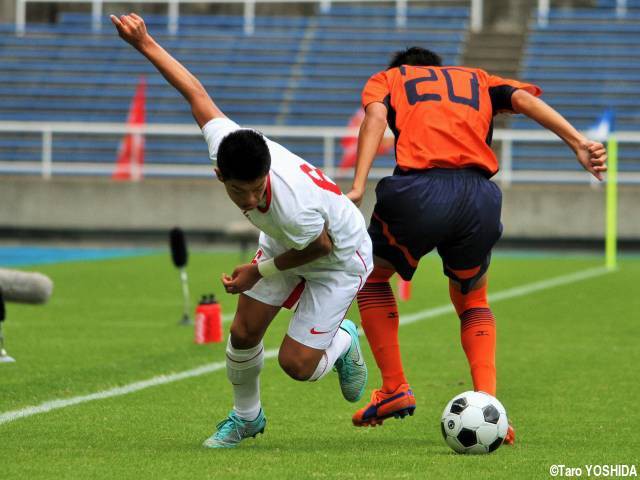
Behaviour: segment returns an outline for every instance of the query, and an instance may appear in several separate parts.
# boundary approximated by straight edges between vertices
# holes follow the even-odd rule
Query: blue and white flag
[[[615,114],[614,110],[609,108],[603,112],[599,119],[597,123],[588,130],[589,137],[595,140],[602,142],[606,141],[609,137],[610,133],[614,131],[615,118]]]

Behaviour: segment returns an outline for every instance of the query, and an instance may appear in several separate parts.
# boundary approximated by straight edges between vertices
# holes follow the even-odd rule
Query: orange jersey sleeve
[[[490,147],[493,128],[493,116],[500,111],[512,111],[511,96],[516,89],[522,88],[537,96],[542,92],[537,86],[489,75],[484,70],[462,67],[402,66],[372,75],[362,91],[362,103],[364,107],[374,102],[384,103],[388,109],[388,123],[396,138],[396,162],[401,169],[458,168],[479,168],[490,176],[498,171],[498,162]]]
[[[492,102],[494,113],[501,112],[513,112],[511,104],[511,96],[515,90],[522,89],[537,97],[541,95],[542,91],[538,86],[510,79],[505,79],[497,76],[489,75],[488,80],[489,91]]]
[[[370,77],[365,86],[362,93],[362,105],[365,109],[370,103],[379,102],[387,104],[390,93],[385,70]]]

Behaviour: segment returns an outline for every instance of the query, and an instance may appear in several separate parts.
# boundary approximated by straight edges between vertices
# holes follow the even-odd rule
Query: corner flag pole
[[[617,267],[617,198],[618,143],[615,133],[610,133],[607,146],[608,154],[608,165],[606,189],[606,226],[605,249],[606,268],[614,271]]]

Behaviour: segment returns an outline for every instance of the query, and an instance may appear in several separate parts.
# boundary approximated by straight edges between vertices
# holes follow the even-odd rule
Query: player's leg
[[[226,365],[227,377],[232,385],[234,401],[233,409],[225,419],[217,425],[217,431],[203,443],[206,448],[227,448],[236,446],[242,439],[255,436],[264,431],[266,420],[261,407],[259,376],[264,364],[264,349],[262,340],[267,328],[280,309],[280,307],[269,305],[254,299],[242,293],[239,297],[237,311],[232,324],[226,350]]]
[[[325,377],[334,367],[338,373],[340,385],[344,398],[350,402],[354,402],[360,399],[366,385],[368,374],[358,337],[357,327],[350,320],[346,319],[340,323],[333,336],[329,345],[325,349],[310,347],[294,339],[287,333],[280,348],[279,357],[280,365],[287,374],[297,380],[315,382]]]
[[[252,289],[239,296],[237,310],[230,331],[226,352],[227,377],[232,385],[234,400],[234,406],[228,417],[218,424],[216,433],[206,440],[204,446],[211,448],[226,448],[236,446],[242,439],[253,436],[264,431],[266,420],[260,404],[260,384],[259,377],[264,361],[264,350],[262,339],[269,325],[296,286],[300,279],[294,275],[281,274],[276,276],[261,279]],[[280,253],[282,249],[266,236],[261,234],[259,249],[254,261],[263,261]]]
[[[496,185],[477,172],[471,170],[458,172],[452,180],[456,188],[465,194],[459,199],[458,212],[455,224],[455,228],[447,239],[438,245],[438,251],[442,259],[444,272],[449,278],[449,287],[451,300],[461,321],[461,335],[462,345],[470,365],[474,388],[495,396],[496,390],[495,352],[496,348],[495,320],[487,301],[487,272],[490,264],[492,248],[501,236],[502,226],[500,222],[501,208],[501,192]]]
[[[496,396],[496,368],[495,363],[496,341],[496,328],[494,316],[488,304],[487,292],[488,284],[486,272],[467,293],[462,293],[462,287],[461,282],[449,278],[449,290],[451,300],[460,320],[461,336],[461,343],[470,367],[474,390],[488,392],[491,396]]]
[[[403,417],[415,411],[415,398],[404,373],[398,336],[399,324],[398,308],[389,280],[395,272],[408,281],[414,273],[420,258],[433,248],[441,231],[443,215],[431,213],[432,199],[427,196],[432,190],[428,184],[434,181],[426,175],[397,175],[383,179],[376,189],[377,201],[369,228],[373,246],[375,268],[358,296],[358,304],[363,328],[382,377],[381,388],[373,391],[370,402],[353,415],[352,420],[355,426],[364,426],[382,424],[383,420],[390,417]]]
[[[398,337],[399,317],[397,303],[390,282],[391,277],[396,273],[393,264],[380,257],[374,257],[374,269],[357,297],[362,326],[382,377],[381,391],[387,393],[393,392],[401,385],[407,383],[402,364]]]
[[[395,268],[390,262],[379,257],[374,257],[375,266],[367,282],[358,295],[358,307],[363,328],[382,378],[382,387],[373,391],[369,402],[354,414],[352,418],[353,424],[359,427],[381,425],[386,418],[394,417],[401,418],[407,415],[413,415],[416,405],[415,398],[404,374],[398,334],[400,323],[397,303],[389,282],[392,275],[396,273]]]
[[[462,293],[462,282],[449,279],[449,289],[452,302],[461,322],[461,343],[470,367],[474,390],[483,391],[496,397],[496,364],[495,360],[496,348],[496,326],[495,319],[488,302],[488,274],[484,273],[466,294]],[[512,445],[515,441],[515,431],[510,423],[505,442]],[[464,276],[463,272],[457,273]]]
[[[338,359],[347,352],[351,344],[351,337],[348,331],[342,328],[338,328],[329,346],[325,349],[313,348],[303,344],[286,335],[281,345],[279,353],[279,362],[281,367],[291,378],[301,381],[317,381],[324,377],[333,367]]]
[[[496,396],[496,321],[488,302],[488,270],[491,258],[491,250],[501,236],[502,226],[500,222],[501,204],[501,193],[497,186],[483,177],[472,172],[465,172],[457,179],[461,184],[461,189],[469,193],[461,204],[458,229],[452,239],[437,248],[443,260],[444,272],[449,278],[449,288],[451,300],[460,320],[461,343],[469,364],[474,389]],[[506,441],[513,444],[514,430],[509,426],[509,434]]]
[[[248,420],[252,420],[256,418],[261,409],[259,387],[259,376],[264,363],[264,348],[262,340],[267,328],[280,309],[280,308],[263,303],[241,293],[238,304],[238,308],[231,329],[226,351],[227,365],[227,376],[233,386],[234,396],[234,410],[239,417]]]
[[[291,321],[288,332],[284,339],[279,352],[279,362],[284,371],[293,378],[299,380],[318,381],[329,373],[334,367],[338,373],[342,393],[348,401],[357,401],[362,395],[367,379],[367,371],[360,347],[357,328],[351,321],[344,318],[366,276],[366,270],[363,265],[359,272],[330,271],[305,275],[306,285],[295,314]]]
[[[358,295],[358,303],[362,326],[382,377],[382,387],[373,391],[369,402],[353,415],[352,421],[355,426],[374,426],[382,423],[386,418],[393,417],[402,418],[408,414],[412,415],[415,409],[415,398],[404,373],[398,336],[399,322],[397,303],[390,284],[390,277],[397,272],[391,263],[380,257],[374,257],[374,269],[363,288]]]

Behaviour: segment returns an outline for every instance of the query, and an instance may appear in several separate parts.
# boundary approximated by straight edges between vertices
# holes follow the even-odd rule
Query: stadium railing
[[[40,134],[42,146],[41,161],[0,161],[0,174],[16,174],[39,175],[44,179],[49,179],[54,175],[90,175],[107,176],[112,174],[115,166],[115,159],[111,162],[69,162],[53,161],[53,135],[58,134],[78,134],[105,135],[142,134],[146,136],[175,136],[201,137],[201,132],[195,125],[181,124],[149,124],[137,127],[119,123],[50,122],[0,121],[0,132],[14,132]],[[533,142],[562,142],[555,134],[542,130],[531,130],[495,129],[493,139],[501,144],[498,151],[500,171],[494,179],[505,186],[515,183],[595,183],[576,163],[572,170],[522,170],[513,166],[513,144],[520,141]],[[339,169],[336,164],[336,145],[344,136],[357,136],[357,130],[340,127],[253,126],[273,139],[293,138],[322,139],[324,147],[323,168],[328,175],[337,179],[352,178],[353,169]],[[206,147],[203,141],[203,162],[199,164],[156,164],[148,161],[143,167],[142,176],[206,177],[212,175],[212,168],[206,161]],[[620,144],[640,144],[640,132],[628,131],[618,131],[615,136]],[[619,173],[619,183],[640,184],[640,171],[624,171]],[[378,179],[391,173],[390,167],[378,168],[373,165],[372,176]],[[567,149],[567,158],[573,158],[571,152]]]
[[[178,30],[180,4],[244,4],[244,30],[247,35],[252,35],[254,28],[256,3],[319,3],[322,12],[327,12],[330,8],[332,3],[349,2],[353,4],[353,0],[136,0],[137,5],[143,3],[152,4],[166,3],[168,10],[167,16],[168,22],[167,28],[170,34],[176,34]],[[16,0],[16,11],[15,30],[17,35],[24,35],[26,28],[26,12],[28,3],[83,3],[92,5],[92,28],[96,31],[101,30],[104,0]],[[470,27],[473,32],[479,32],[483,29],[484,0],[469,0],[471,5]],[[551,0],[538,0],[537,9],[537,21],[539,26],[543,27],[547,25],[551,6]],[[408,0],[393,0],[396,5],[396,22],[399,27],[405,26]],[[615,2],[615,9],[618,17],[624,17],[627,13],[628,0],[611,0],[610,4]],[[390,0],[359,0],[363,2],[387,2]],[[430,0],[423,0],[426,4]]]
[[[551,0],[538,0],[537,9],[537,22],[540,27],[546,27],[548,24],[549,16],[551,5]],[[628,0],[614,0],[615,4],[616,13],[618,17],[624,17],[627,13],[627,8]]]
[[[288,3],[316,3],[320,5],[321,12],[329,12],[332,3],[353,3],[355,0],[136,0],[135,4],[161,4],[166,3],[168,8],[167,19],[167,27],[170,34],[174,35],[178,32],[180,4],[244,4],[244,32],[248,35],[253,34],[255,23],[255,3],[275,3],[279,4]],[[24,35],[26,28],[26,11],[28,3],[87,3],[92,5],[92,29],[99,32],[102,26],[104,0],[16,0],[16,12],[15,31],[18,36]],[[471,6],[470,19],[470,27],[472,31],[477,32],[482,30],[483,20],[483,0],[469,0]],[[359,0],[358,3],[376,3],[394,1],[396,6],[396,23],[398,27],[406,26],[408,0]],[[431,0],[412,0],[426,3]]]

